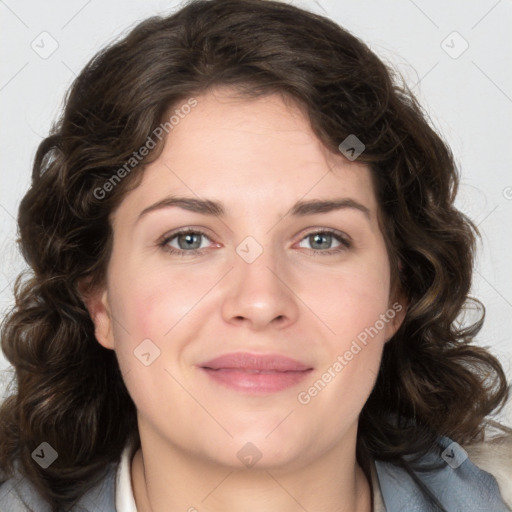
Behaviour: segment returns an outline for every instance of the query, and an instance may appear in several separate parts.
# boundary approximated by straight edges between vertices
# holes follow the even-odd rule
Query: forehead
[[[283,216],[289,207],[297,201],[322,198],[349,197],[363,203],[373,212],[376,206],[370,171],[366,165],[350,161],[340,154],[333,154],[315,135],[304,112],[295,104],[277,94],[249,100],[236,97],[227,89],[218,89],[196,97],[197,105],[183,114],[167,135],[164,148],[159,158],[146,167],[141,184],[127,195],[116,214],[133,216],[152,203],[168,195],[176,195],[214,199],[225,204],[227,215],[239,216],[257,207],[263,212],[273,212]],[[181,106],[174,104],[171,114]]]

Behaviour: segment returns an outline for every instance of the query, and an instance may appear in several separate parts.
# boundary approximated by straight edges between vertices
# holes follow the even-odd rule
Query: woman
[[[458,180],[451,152],[429,125],[412,95],[393,81],[389,69],[360,41],[329,20],[280,2],[256,0],[193,1],[172,16],[150,18],[133,29],[124,39],[99,53],[84,69],[71,88],[63,116],[35,155],[32,184],[19,208],[20,246],[34,275],[16,283],[16,306],[3,323],[2,348],[16,371],[17,392],[0,409],[0,465],[4,470],[1,510],[202,511],[350,511],[511,510],[512,444],[509,429],[489,440],[490,415],[505,405],[509,388],[501,365],[489,352],[471,343],[484,319],[463,328],[456,321],[463,308],[479,303],[468,298],[477,228],[453,206]]]

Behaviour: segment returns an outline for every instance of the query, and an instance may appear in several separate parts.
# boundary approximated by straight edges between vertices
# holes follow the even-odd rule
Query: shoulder
[[[512,435],[505,435],[483,442],[464,446],[470,460],[477,466],[494,477],[497,482],[504,501],[512,510]]]
[[[499,512],[512,512],[512,458],[511,453],[512,439],[508,436],[488,441],[462,446],[447,437],[438,438],[437,446],[415,462],[405,456],[403,465],[399,466],[387,462],[375,461],[380,490],[387,510],[415,512],[431,510],[432,504],[436,502],[450,512],[464,512],[468,510],[477,510]]]
[[[50,512],[50,507],[42,498],[31,483],[25,478],[15,475],[0,483],[0,510],[14,512]]]
[[[5,480],[0,480],[0,511],[19,512],[51,512],[51,506],[43,499],[34,486],[27,478],[17,474]],[[80,498],[76,504],[71,508],[69,512],[96,512],[100,510],[103,512],[116,512],[115,503],[115,481],[118,463],[111,463],[106,469],[105,473],[97,483],[84,494]]]

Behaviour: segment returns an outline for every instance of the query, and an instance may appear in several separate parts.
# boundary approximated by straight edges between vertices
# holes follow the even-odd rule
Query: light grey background
[[[479,343],[490,348],[502,361],[508,374],[512,379],[512,266],[509,259],[512,249],[512,179],[509,151],[512,141],[512,66],[510,61],[512,45],[512,0],[387,0],[297,0],[291,3],[330,17],[362,39],[383,59],[400,72],[428,112],[434,126],[452,147],[463,177],[457,205],[476,222],[482,234],[472,293],[483,301],[487,309],[486,323],[479,336]],[[2,122],[0,126],[1,169],[0,206],[0,316],[13,304],[12,286],[15,276],[25,266],[15,246],[17,207],[29,184],[31,165],[37,146],[60,111],[65,93],[75,76],[92,56],[107,43],[119,37],[145,17],[174,10],[179,2],[156,0],[60,0],[42,2],[23,0],[0,0],[0,105]],[[512,425],[512,408],[510,404],[500,420]],[[0,369],[8,365],[0,352]],[[5,382],[11,373],[5,371],[0,377]]]

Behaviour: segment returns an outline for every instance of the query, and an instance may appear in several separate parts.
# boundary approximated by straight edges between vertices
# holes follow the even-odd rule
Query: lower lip
[[[271,393],[280,391],[296,385],[305,379],[311,373],[312,369],[304,371],[275,372],[265,373],[252,373],[235,369],[222,369],[216,370],[201,368],[210,378],[220,384],[240,392],[259,394]]]

